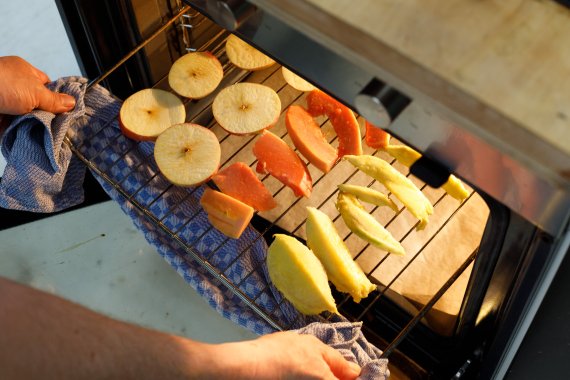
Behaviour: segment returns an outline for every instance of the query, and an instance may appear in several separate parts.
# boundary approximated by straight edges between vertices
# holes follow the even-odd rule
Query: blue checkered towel
[[[73,111],[59,115],[39,110],[15,118],[5,132],[1,143],[2,153],[7,163],[0,185],[0,207],[37,212],[55,212],[78,204],[83,201],[82,185],[86,168],[78,158],[73,156],[70,149],[62,143],[71,122],[84,116],[87,108],[94,106],[84,102],[83,95],[86,81],[82,79],[70,79],[50,83],[47,87],[54,91],[69,93],[76,98],[77,105]]]
[[[323,342],[336,349],[342,354],[345,359],[357,363],[361,366],[361,373],[358,379],[363,380],[374,379],[378,380],[387,379],[390,375],[388,368],[388,359],[381,358],[382,351],[367,342],[361,331],[362,323],[339,322],[326,324],[315,322],[297,330],[298,333],[314,335]]]
[[[265,264],[267,247],[265,241],[255,229],[248,227],[239,239],[230,239],[212,227],[199,203],[204,187],[184,188],[173,186],[160,175],[153,158],[153,143],[136,143],[120,133],[117,120],[121,103],[102,87],[97,86],[86,92],[86,80],[79,78],[65,78],[49,85],[52,89],[64,91],[76,97],[77,105],[73,112],[58,116],[48,115],[40,111],[15,119],[4,138],[10,177],[4,177],[2,188],[26,187],[26,192],[15,194],[13,190],[0,192],[0,204],[9,207],[39,211],[52,211],[75,204],[82,198],[81,183],[83,176],[81,167],[62,140],[66,133],[75,148],[95,166],[90,168],[106,191],[132,219],[135,225],[173,268],[220,314],[257,334],[273,333],[276,328],[252,311],[244,300],[232,292],[218,279],[193,259],[192,253],[212,263],[211,270],[221,272],[228,281],[238,285],[240,291],[251,299],[279,325],[300,328],[315,320],[299,314],[270,283]],[[177,237],[173,239],[167,231],[174,231]],[[330,331],[327,327],[323,336],[329,336]],[[184,246],[193,248],[191,254]],[[110,185],[106,180],[114,182],[116,186]],[[35,152],[28,155],[22,150]],[[26,132],[18,133],[22,126]],[[365,365],[357,355],[359,364]]]

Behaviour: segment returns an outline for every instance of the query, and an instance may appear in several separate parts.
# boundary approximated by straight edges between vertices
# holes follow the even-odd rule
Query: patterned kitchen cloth
[[[58,115],[39,110],[15,118],[5,132],[0,143],[2,153],[7,163],[0,185],[0,207],[44,213],[58,211],[78,204],[83,201],[82,185],[86,168],[78,158],[73,156],[70,148],[62,143],[68,128],[72,121],[85,115],[86,109],[100,106],[96,104],[90,104],[89,98],[83,99],[84,87],[87,80],[76,78],[68,80],[61,80],[48,84],[48,88],[54,91],[69,93],[76,98],[77,105],[73,111]]]
[[[89,168],[111,198],[115,200],[162,257],[220,314],[259,335],[276,332],[275,324],[292,329],[306,327],[299,333],[310,333],[341,350],[346,357],[359,363],[363,368],[362,379],[368,373],[379,374],[385,359],[378,361],[379,350],[365,341],[359,326],[348,323],[312,324],[317,318],[303,316],[274,288],[269,279],[265,263],[267,248],[264,238],[250,225],[239,239],[230,239],[212,227],[199,203],[205,187],[185,188],[174,186],[161,176],[153,157],[153,143],[132,141],[119,132],[118,119],[121,103],[102,87],[96,86],[88,91],[86,79],[71,77],[50,84],[50,88],[68,93],[76,97],[76,107],[73,112],[57,116],[38,111],[15,119],[4,137],[2,150],[7,152],[9,175],[3,179],[2,188],[16,189],[14,183],[24,188],[21,194],[13,194],[14,190],[0,192],[0,204],[8,207],[44,212],[69,207],[82,199],[81,183],[83,179],[82,164],[76,161],[68,146],[61,143],[66,133],[74,148],[93,164]],[[269,321],[259,316],[248,304],[253,300],[257,308],[269,315]],[[227,284],[236,286],[241,295],[237,295],[228,289]],[[210,265],[200,266],[195,259],[207,260]],[[22,126],[26,132],[18,132]]]
[[[361,366],[361,373],[357,379],[362,380],[377,380],[388,379],[390,375],[388,367],[388,359],[381,358],[382,351],[377,348],[366,340],[361,330],[362,322],[354,323],[343,321],[344,322],[326,323],[315,322],[295,331],[301,334],[307,334],[315,336],[328,345],[336,349],[342,354],[344,358]]]

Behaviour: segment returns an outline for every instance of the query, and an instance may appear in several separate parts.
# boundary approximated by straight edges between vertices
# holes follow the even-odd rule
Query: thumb
[[[44,87],[38,92],[38,107],[36,108],[53,113],[60,113],[69,111],[73,109],[75,105],[75,99],[71,96],[66,94],[58,93],[53,92]]]
[[[323,356],[329,367],[331,371],[338,379],[343,380],[353,380],[359,376],[361,368],[355,363],[349,361],[344,358],[339,352],[332,348],[329,349],[324,351]]]

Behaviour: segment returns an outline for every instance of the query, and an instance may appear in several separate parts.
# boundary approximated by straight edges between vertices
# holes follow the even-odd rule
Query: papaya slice
[[[408,167],[409,167],[422,156],[420,153],[409,147],[404,145],[388,145],[383,149],[399,162]],[[458,178],[452,174],[442,186],[443,189],[452,197],[460,201],[462,201],[469,196],[469,192]]]
[[[277,203],[269,191],[259,179],[251,168],[243,162],[237,162],[222,170],[212,177],[213,181],[220,190],[224,193],[250,206],[259,211],[266,211],[276,207]]]
[[[389,143],[391,136],[387,132],[382,129],[375,126],[367,121],[365,121],[366,132],[365,133],[365,143],[370,147],[374,149],[384,149]]]
[[[309,197],[312,191],[312,179],[308,170],[305,164],[295,152],[287,143],[273,133],[265,130],[258,139],[253,147],[253,153],[258,160],[256,171],[261,174],[268,173],[287,186],[292,189],[295,195]]]
[[[321,263],[309,248],[293,237],[282,234],[276,234],[267,252],[267,265],[269,276],[273,284],[298,311],[306,315],[315,315],[325,311],[338,313],[326,273]]]
[[[317,116],[326,115],[331,122],[339,141],[338,148],[338,156],[342,157],[346,155],[359,155],[363,154],[362,147],[360,129],[359,125],[353,112],[348,108],[330,96],[319,90],[312,90],[307,97],[308,112],[313,116]]]
[[[288,133],[299,152],[313,165],[325,173],[329,172],[338,159],[337,152],[335,148],[327,142],[320,128],[311,115],[306,110],[299,106],[293,105],[288,108],[285,120]]]
[[[208,215],[208,219],[215,228],[227,236],[235,239],[239,238],[251,220],[254,211],[252,207],[240,201],[220,192],[207,187],[201,198],[200,203]]]

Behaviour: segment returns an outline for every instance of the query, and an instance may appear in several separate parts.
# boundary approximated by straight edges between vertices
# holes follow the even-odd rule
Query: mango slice
[[[358,199],[367,203],[373,204],[380,207],[383,206],[387,206],[396,212],[398,212],[398,208],[396,204],[386,195],[376,190],[363,186],[354,185],[346,184],[339,184],[338,187],[340,191],[354,195]]]
[[[335,303],[328,281],[326,273],[321,263],[309,248],[293,237],[282,234],[276,234],[267,254],[267,266],[270,278],[274,285],[293,306],[300,312],[307,315],[316,315],[326,310],[338,314]]]
[[[388,145],[383,149],[399,162],[406,166],[410,167],[415,161],[421,157],[421,154],[413,149],[403,145]],[[461,181],[453,175],[450,175],[448,180],[442,187],[450,196],[460,201],[462,201],[468,197],[469,193]]]
[[[353,233],[375,246],[397,255],[405,255],[405,251],[402,245],[370,214],[364,209],[355,196],[340,192],[337,199],[336,207],[347,226]]]
[[[330,281],[333,283],[338,291],[350,294],[356,303],[360,302],[361,298],[366,298],[376,287],[366,276],[360,267],[356,264],[343,240],[339,235],[332,221],[326,214],[315,208],[307,206],[308,216],[306,223],[307,244],[323,265]]]
[[[399,172],[388,163],[378,157],[367,155],[356,156],[352,155],[348,155],[343,157],[350,162],[353,166],[367,174],[381,183],[402,202],[414,217],[418,218],[420,222],[417,227],[418,230],[424,229],[428,222],[429,215],[433,214],[433,206],[427,198],[413,183],[413,182]]]
[[[469,195],[468,191],[463,184],[458,178],[453,175],[450,175],[448,181],[441,186],[450,196],[457,200],[462,201],[466,199]]]

